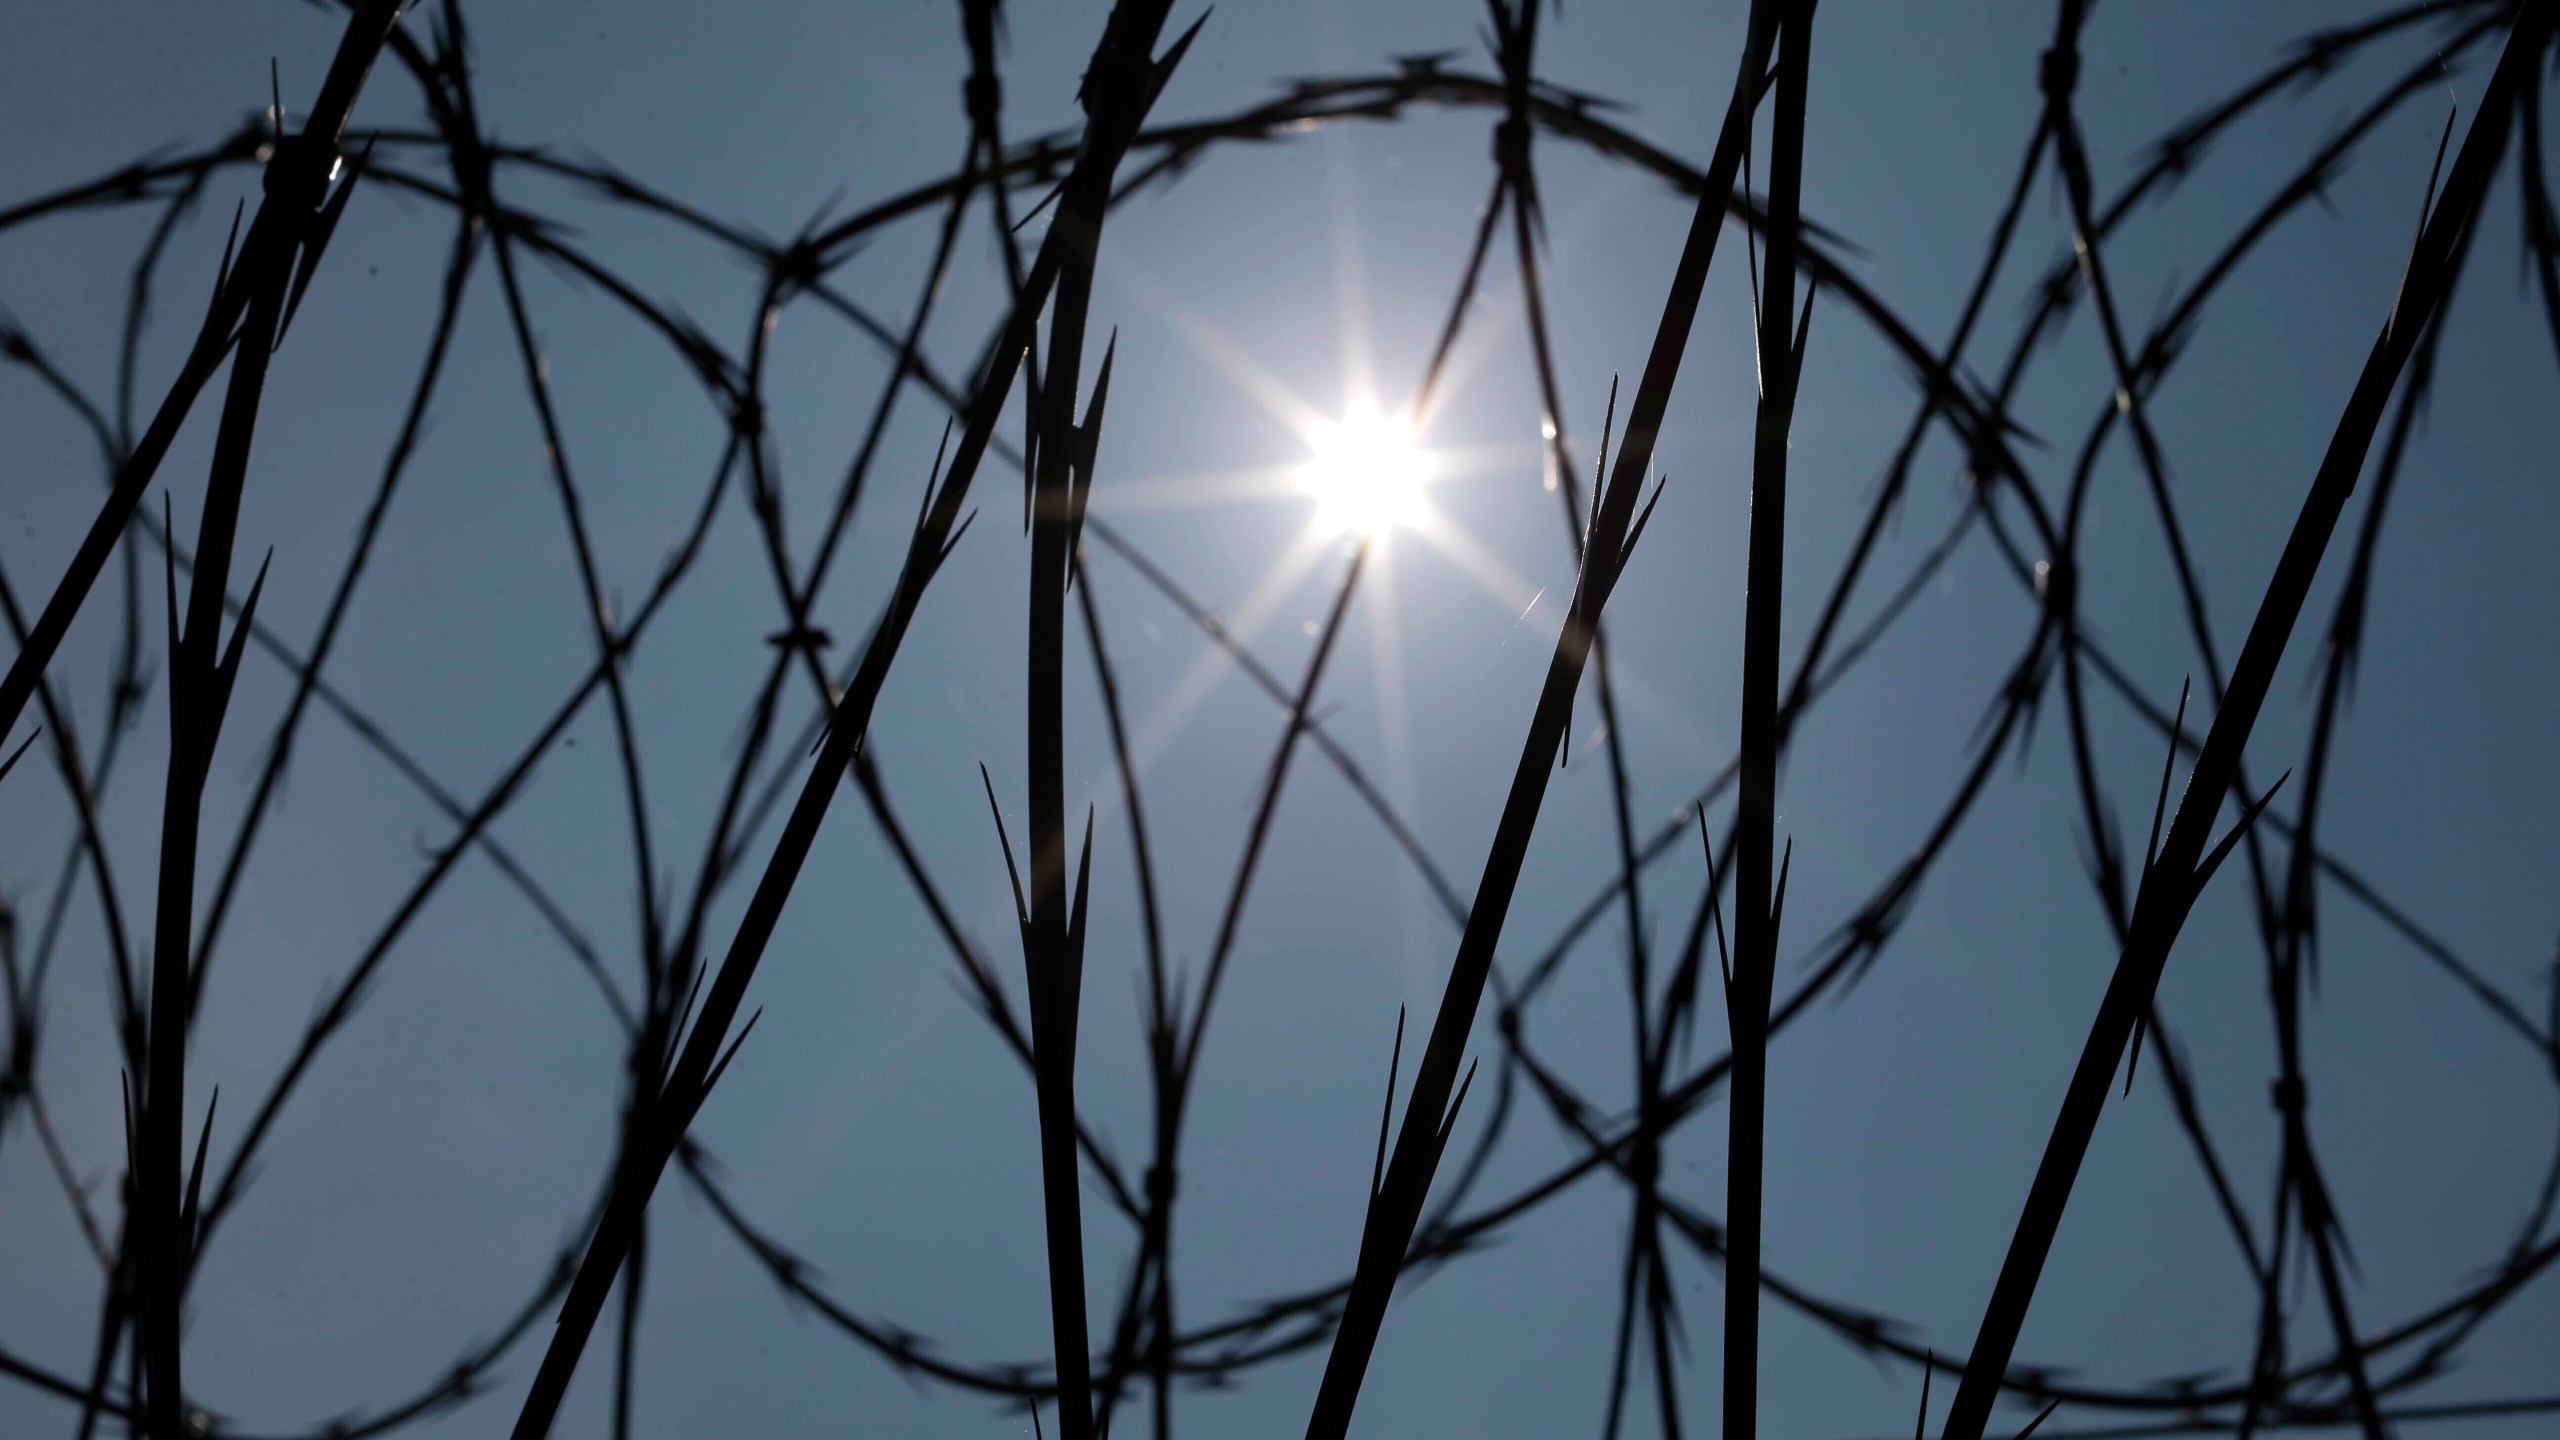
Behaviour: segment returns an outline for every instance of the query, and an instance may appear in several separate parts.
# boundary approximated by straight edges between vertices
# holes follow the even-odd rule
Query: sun
[[[1330,533],[1374,536],[1422,522],[1428,509],[1423,490],[1437,467],[1403,418],[1382,414],[1373,403],[1354,403],[1339,422],[1320,422],[1308,428],[1305,438],[1311,456],[1297,471],[1297,487],[1316,502],[1315,525]]]

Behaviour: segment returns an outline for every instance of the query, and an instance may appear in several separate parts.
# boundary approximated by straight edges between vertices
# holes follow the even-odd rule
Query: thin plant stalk
[[[136,1273],[137,1348],[147,1380],[144,1408],[151,1433],[176,1437],[185,1421],[180,1339],[183,1302],[195,1248],[197,1187],[183,1184],[186,1051],[192,1013],[190,964],[202,801],[247,630],[236,624],[227,647],[220,637],[229,571],[246,485],[250,453],[269,363],[283,325],[300,233],[338,167],[333,144],[326,152],[302,150],[278,156],[268,174],[279,236],[224,277],[220,291],[242,290],[247,304],[215,441],[184,625],[179,629],[174,567],[169,568],[170,660],[170,745],[161,824],[156,917],[145,1059],[133,1143],[140,1265]],[[254,610],[257,587],[243,611]]]
[[[1776,965],[1777,908],[1785,880],[1777,865],[1775,806],[1780,728],[1779,668],[1789,435],[1803,356],[1804,332],[1794,305],[1812,6],[1798,3],[1784,18],[1778,43],[1765,261],[1757,305],[1758,396],[1748,535],[1737,828],[1734,962],[1727,1007],[1734,1060],[1729,1104],[1724,1342],[1723,1435],[1729,1440],[1756,1436],[1768,1018]]]

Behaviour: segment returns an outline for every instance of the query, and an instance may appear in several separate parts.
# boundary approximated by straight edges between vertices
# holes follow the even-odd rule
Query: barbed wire
[[[1015,236],[1087,152],[1081,134],[1006,143],[988,5],[968,0],[970,138],[957,170],[818,227],[776,240],[591,159],[491,140],[477,117],[461,7],[442,5],[428,35],[394,27],[384,42],[422,98],[428,127],[348,130],[363,182],[425,200],[451,223],[436,319],[407,406],[315,638],[299,645],[221,588],[243,634],[294,679],[190,952],[190,1019],[305,719],[327,712],[432,806],[449,828],[399,902],[330,990],[237,1143],[203,1173],[196,1254],[243,1201],[262,1148],[415,919],[464,861],[478,855],[514,888],[588,977],[627,1043],[635,1098],[673,1061],[714,904],[732,894],[853,679],[830,665],[816,607],[893,417],[913,390],[971,423],[984,382],[953,380],[924,345],[958,237],[982,205],[1006,256],[1017,311],[1038,311]],[[2075,4],[2036,78],[2045,99],[1956,326],[1935,346],[1862,279],[1846,245],[1808,219],[1804,273],[1903,363],[1916,397],[1848,557],[1782,690],[1779,743],[1890,634],[1914,596],[1978,536],[2018,584],[2027,632],[1986,701],[1985,718],[1936,817],[1889,875],[1805,955],[1773,1008],[1773,1041],[1818,1000],[1847,996],[1883,956],[1997,772],[2058,692],[2092,888],[2121,940],[2138,867],[2118,833],[2089,733],[2102,689],[2176,754],[2202,739],[2128,674],[2079,608],[2085,502],[2108,440],[2128,431],[2178,583],[2210,703],[2224,672],[2146,402],[2184,355],[2206,305],[2382,126],[2533,8],[2485,0],[2410,6],[2305,37],[2287,57],[2164,135],[2119,192],[2101,197],[2084,155]],[[2452,980],[2560,1080],[2560,1003],[2536,1020],[2319,832],[2330,734],[2352,675],[2387,500],[2433,383],[2441,322],[2424,332],[2392,419],[2328,636],[2309,760],[2290,805],[2247,833],[2242,869],[2269,974],[2284,1133],[2275,1201],[2262,1233],[2204,1119],[2196,1078],[2156,1004],[2145,1015],[2156,1076],[2259,1298],[2254,1353],[2231,1375],[2104,1385],[2012,1363],[2004,1392],[2078,1416],[2126,1418],[2047,1434],[2143,1436],[2560,1411],[2560,1395],[2435,1404],[2419,1390],[2559,1259],[2560,1138],[2524,1220],[2487,1276],[2447,1288],[2430,1308],[2380,1323],[2357,1319],[2339,1280],[2341,1236],[2303,1104],[2299,987],[2315,966],[2320,897],[2351,901]],[[1682,1403],[1667,1370],[1681,1322],[1663,1276],[1673,1246],[1719,1269],[1725,1231],[1661,1174],[1662,1146],[1729,1083],[1732,1052],[1685,1060],[1702,956],[1734,836],[1710,845],[1685,944],[1667,971],[1648,952],[1640,902],[1643,881],[1737,779],[1730,763],[1700,783],[1681,820],[1642,830],[1634,811],[1602,631],[1595,636],[1602,735],[1610,757],[1616,872],[1534,949],[1514,944],[1494,977],[1489,1112],[1405,1252],[1412,1274],[1462,1259],[1553,1199],[1596,1176],[1623,1185],[1632,1213],[1606,1430],[1615,1433],[1638,1337],[1652,1348],[1665,1433],[1677,1433]],[[451,786],[326,672],[349,607],[457,338],[468,287],[495,269],[591,617],[592,657],[497,779],[476,795]],[[1428,109],[1494,117],[1489,197],[1418,394],[1436,385],[1509,220],[1553,472],[1578,552],[1583,502],[1554,380],[1533,133],[1698,196],[1705,172],[1611,118],[1610,103],[1536,76],[1535,11],[1494,4],[1493,74],[1435,55],[1293,85],[1225,116],[1133,128],[1110,209],[1179,181],[1220,154],[1336,125],[1400,123]],[[135,1324],[135,1190],[104,1216],[78,1182],[46,1111],[37,1063],[43,995],[84,877],[98,894],[130,1070],[145,1074],[138,951],[97,810],[155,675],[144,640],[150,553],[193,577],[198,556],[146,508],[133,511],[119,545],[121,636],[109,666],[105,724],[93,754],[58,680],[32,688],[46,755],[79,820],[26,948],[13,911],[0,928],[10,1019],[0,1138],[23,1113],[99,1263],[105,1301],[87,1376],[64,1376],[0,1350],[0,1372],[103,1418],[142,1425],[141,1359],[115,1360]],[[724,438],[691,516],[640,603],[621,615],[607,601],[519,274],[531,255],[581,281],[659,341],[691,373]],[[633,706],[621,674],[690,573],[716,515],[741,495],[759,528],[782,627],[690,886],[663,892]],[[1154,1161],[1133,1175],[1076,1119],[1076,1148],[1140,1250],[1090,1363],[1101,1422],[1140,1388],[1168,1430],[1176,1382],[1219,1384],[1326,1343],[1352,1290],[1348,1277],[1237,1307],[1226,1319],[1176,1324],[1172,1219],[1187,1074],[1206,1026],[1159,987],[1148,1027],[1158,1114]],[[2235,231],[2145,332],[2129,329],[2109,289],[2104,256],[2138,210],[2164,200],[2232,127],[2351,62],[2400,66]],[[173,235],[221,178],[279,159],[281,109],[208,146],[149,159],[0,211],[0,232],[84,211],[140,211],[152,227],[129,281],[113,396],[85,391],[35,336],[0,316],[0,357],[53,396],[90,434],[112,486],[141,449],[136,375]],[[1252,858],[1299,741],[1343,778],[1457,929],[1468,919],[1462,892],[1310,701],[1328,663],[1328,642],[1294,683],[1267,667],[1174,570],[1100,515],[1082,518],[1082,622],[1116,738],[1116,675],[1101,643],[1097,580],[1143,582],[1228,656],[1282,712],[1262,817],[1227,895],[1222,953],[1252,886]],[[609,712],[639,887],[638,953],[602,948],[494,832],[542,757],[598,698]],[[813,304],[853,328],[891,367],[805,567],[785,541],[770,416],[775,320],[792,305]],[[790,1298],[893,1369],[1021,1405],[1061,1391],[1054,1359],[957,1359],[923,1334],[836,1295],[790,1241],[750,1214],[695,1136],[672,1159],[724,1229]],[[613,212],[708,240],[758,275],[746,341],[728,348],[517,198],[522,181],[570,182]],[[1624,907],[1637,1086],[1633,1105],[1615,1113],[1595,1103],[1529,1039],[1536,1002],[1613,909]],[[2074,451],[2068,480],[2039,479],[2014,444],[2009,406],[2066,318],[2086,306],[2100,319],[2108,387]],[[888,841],[956,963],[972,1001],[1029,1074],[1038,1072],[1040,1015],[1020,1016],[897,817],[886,757],[859,751],[847,782]],[[524,1301],[414,1393],[298,1432],[375,1436],[444,1412],[486,1390],[496,1367],[570,1287],[582,1242],[563,1249]],[[2033,306],[1994,369],[1973,341],[2041,176],[2055,175],[2068,195],[2074,257],[2043,273]],[[1906,497],[1925,442],[1941,426],[1966,458],[1964,507],[1854,630],[1852,598],[1879,585],[1877,540]],[[1968,1357],[1927,1344],[1918,1326],[1764,1271],[1767,1297],[1859,1353],[1961,1376]],[[911,313],[885,319],[836,279],[868,241],[899,225],[934,226]],[[2536,64],[2517,108],[2526,249],[2560,345],[2560,253],[2540,151]],[[1489,1198],[1491,1162],[1534,1103],[1573,1142],[1573,1158]],[[2279,1284],[2292,1246],[2306,1247],[2324,1283],[2317,1321],[2295,1315]],[[1763,199],[1739,188],[1723,203],[1750,236],[1769,229]],[[654,1123],[638,1097],[623,1119],[617,1174]],[[996,435],[982,442],[1028,484],[1041,461]],[[795,670],[817,703],[812,720],[783,735]],[[990,377],[1013,360],[1000,338],[957,374]],[[616,1433],[628,1421],[632,1346],[617,1355]],[[1117,741],[1133,826],[1143,824],[1125,740]],[[17,594],[0,579],[22,651],[31,644]],[[190,1408],[199,1434],[250,1434]],[[1335,594],[1330,636],[1358,583],[1356,567]],[[640,1249],[621,1294],[636,1325]],[[2233,801],[2253,810],[2266,792],[2243,778]],[[2325,1327],[2311,1359],[2293,1333]]]

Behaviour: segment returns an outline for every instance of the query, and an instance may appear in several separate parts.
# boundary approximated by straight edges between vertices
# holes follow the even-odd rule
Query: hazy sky
[[[296,1431],[426,1386],[526,1301],[610,1164],[621,1034],[546,921],[483,858],[461,864],[393,952],[281,1123],[193,1293],[187,1376],[199,1399],[251,1434]],[[1404,405],[1419,382],[1490,183],[1494,113],[1422,108],[1217,151],[1117,212],[1104,236],[1093,316],[1119,330],[1094,507],[1295,683],[1346,547],[1314,533],[1290,477],[1308,418]],[[1968,1344],[2113,956],[2086,847],[2059,694],[2005,759],[1882,960],[1781,1037],[1772,1062],[1766,1263],[1775,1275],[1960,1353]],[[2394,498],[2322,831],[2342,857],[2531,1017],[2547,1015],[2560,642],[2551,482],[2555,367],[2509,171],[2453,304],[2438,393]],[[762,1230],[861,1315],[932,1337],[938,1356],[1044,1365],[1050,1347],[1032,1087],[952,983],[957,967],[856,795],[841,795],[750,996],[764,1017],[695,1129]],[[1301,750],[1204,1051],[1182,1159],[1177,1296],[1186,1330],[1347,1274],[1355,1252],[1396,1008],[1436,1006],[1457,932],[1348,785]],[[483,121],[504,141],[594,157],[770,237],[958,167],[966,66],[955,5],[557,4],[470,10]],[[1431,527],[1392,535],[1365,577],[1317,707],[1463,892],[1471,893],[1574,575],[1556,498],[1545,489],[1518,269],[1498,245],[1425,435],[1438,469]],[[485,254],[421,448],[328,669],[419,765],[476,799],[592,663],[593,641],[505,308]],[[2380,1328],[2462,1292],[2503,1259],[2550,1163],[2560,1111],[2543,1057],[2336,886],[2322,890],[2320,982],[2304,1010],[2310,1116],[2360,1271],[2359,1322]],[[2387,313],[2448,107],[2473,111],[2486,51],[2418,89],[2210,305],[2153,402],[2220,654],[2232,654],[2368,345]],[[1944,344],[2040,108],[2050,6],[1824,5],[1815,28],[1805,207],[1856,273],[1932,347]],[[1977,752],[1970,747],[2036,616],[1982,526],[1807,721],[1785,765],[1779,824],[1795,845],[1779,984],[1924,838]],[[275,367],[242,522],[242,577],[274,549],[261,618],[307,645],[380,474],[424,349],[454,219],[436,203],[369,181],[359,192]],[[1743,248],[1719,250],[1658,465],[1668,495],[1608,613],[1635,815],[1650,829],[1724,764],[1736,730],[1753,383]],[[206,995],[189,1093],[221,1092],[218,1171],[321,995],[339,981],[453,827],[409,782],[326,713],[308,722]],[[1361,1399],[1362,1434],[1594,1434],[1602,1423],[1629,1192],[1594,1176],[1398,1295]],[[218,140],[266,101],[271,56],[297,115],[327,67],[337,12],[279,2],[0,11],[0,209],[165,146]],[[2151,1066],[2110,1106],[2021,1344],[2019,1358],[2113,1388],[2246,1364],[2256,1294]],[[961,923],[1019,1000],[1021,963],[978,763],[1020,843],[1025,812],[1022,641],[1026,545],[1002,469],[979,478],[983,514],[942,574],[887,686],[872,739],[897,810]],[[638,1434],[1027,1434],[985,1398],[913,1381],[779,1295],[717,1217],[674,1175],[657,1192]],[[1098,553],[1090,571],[1131,719],[1171,954],[1197,972],[1282,715],[1131,567]],[[627,612],[694,514],[728,434],[659,337],[596,288],[538,260],[522,276],[615,608]],[[661,886],[687,893],[778,624],[765,550],[736,487],[631,667]],[[1545,261],[1568,438],[1586,472],[1612,373],[1633,376],[1691,207],[1660,180],[1543,137]],[[2106,256],[2128,322],[2141,327],[2355,114],[2452,32],[2424,24],[2272,106],[2127,227]],[[2103,205],[2147,146],[2310,29],[2379,7],[2204,2],[2101,6],[2090,23],[2080,111]],[[1851,308],[1817,304],[1789,495],[1788,666],[1911,416],[1909,371]],[[2203,1094],[2204,1120],[2264,1237],[2279,1132],[2265,970],[2238,869],[2225,870],[2174,952],[2159,999]],[[1165,119],[1228,115],[1314,74],[1375,73],[1422,52],[1486,70],[1468,3],[1220,4],[1158,106]],[[1135,996],[1141,973],[1125,810],[1081,647],[1070,647],[1068,800],[1098,807],[1079,1099],[1132,1173],[1149,1147]],[[1624,104],[1617,123],[1702,164],[1733,79],[1741,5],[1570,5],[1548,15],[1541,72]],[[637,891],[613,728],[590,704],[493,831],[637,989]],[[157,205],[52,218],[0,232],[0,307],[79,385],[110,398],[127,275]],[[0,1349],[67,1375],[84,1373],[96,1331],[97,1271],[24,1115],[0,1138]],[[789,533],[804,566],[887,369],[877,344],[807,302],[784,313],[769,392]],[[2101,641],[2155,704],[2199,663],[2149,497],[2120,431],[2099,459],[2086,521],[2085,604]],[[96,448],[69,411],[20,367],[0,371],[0,564],[26,606],[39,604],[99,496]],[[102,925],[84,877],[46,993],[39,1082],[73,1165],[109,1211],[122,1158]],[[660,219],[508,167],[510,202],[556,217],[641,294],[681,308],[727,352],[743,351],[758,278],[718,245]],[[1503,939],[1514,980],[1615,872],[1609,774],[1589,684]],[[1880,1435],[1909,1425],[1920,1387],[1773,1302],[1765,1310],[1763,1426],[1770,1435]],[[885,599],[943,415],[914,391],[899,406],[819,614],[847,659]],[[1612,1116],[1632,1102],[1618,911],[1583,936],[1526,1032],[1543,1060]],[[2037,356],[2016,407],[2022,460],[2049,503],[2113,391],[2086,313]],[[1007,5],[1007,131],[1067,127],[1103,7]],[[0,790],[0,886],[30,947],[75,829],[62,785],[34,752]],[[2538,1394],[2560,1310],[2548,1281],[2485,1325],[2412,1404]],[[157,400],[217,267],[231,203],[258,192],[228,169],[170,241],[137,401]],[[127,929],[147,936],[166,699],[155,689],[102,805]],[[2351,507],[2249,753],[2252,780],[2299,766],[2316,691],[2321,631],[2369,492]],[[1323,1349],[1184,1393],[1184,1428],[1200,1435],[1300,1434]],[[2037,282],[2069,251],[2068,215],[2048,163],[1970,356],[1995,378]],[[1872,615],[1971,501],[1941,432],[1852,607]],[[936,367],[961,377],[999,316],[1000,272],[983,207],[973,211],[928,342]],[[228,840],[291,681],[266,655],[250,661],[216,764],[207,834]],[[939,210],[885,228],[836,274],[845,293],[896,324],[911,312]],[[2114,694],[2092,698],[2092,742],[2129,842],[2137,841],[2162,743]],[[1673,1241],[1692,1431],[1712,1424],[1720,1356],[1720,1273]],[[95,753],[121,623],[113,569],[55,669]],[[1468,1210],[1540,1178],[1574,1149],[1526,1082]],[[1088,1271],[1098,1334],[1118,1304],[1133,1233],[1087,1184]],[[1721,1102],[1667,1148],[1669,1185],[1721,1215]],[[490,1394],[420,1428],[441,1436],[504,1432],[546,1325],[498,1365]],[[1692,840],[1646,873],[1655,950],[1673,947],[1704,872]],[[193,533],[216,405],[210,395],[162,471],[181,532]],[[611,1338],[601,1331],[558,1433],[603,1434]],[[0,1434],[54,1434],[73,1411],[0,1383]],[[410,77],[386,63],[356,126],[419,123]],[[2317,1287],[2299,1278],[2293,1353],[2328,1353]],[[2430,1436],[2541,1434],[2550,1417],[2409,1426]],[[724,946],[742,887],[713,909],[706,948]],[[1710,1002],[1687,1064],[1723,1049]],[[1453,1154],[1492,1111],[1479,1086]],[[786,729],[817,702],[795,674]]]

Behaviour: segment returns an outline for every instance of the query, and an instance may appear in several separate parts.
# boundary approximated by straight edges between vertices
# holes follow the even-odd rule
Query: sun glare
[[[1404,419],[1382,414],[1372,405],[1357,404],[1340,421],[1315,425],[1306,437],[1312,456],[1298,471],[1298,486],[1316,502],[1316,524],[1329,532],[1374,535],[1419,522],[1427,511],[1422,491],[1435,469],[1432,457],[1420,445]]]

